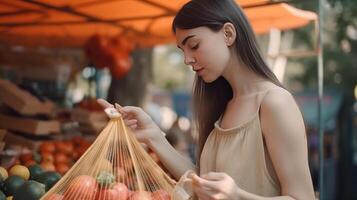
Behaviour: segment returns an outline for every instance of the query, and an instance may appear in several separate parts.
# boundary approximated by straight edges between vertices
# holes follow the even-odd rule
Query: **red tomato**
[[[117,191],[118,192],[118,196],[117,200],[127,200],[129,196],[129,191],[126,185],[122,183],[116,183],[113,187],[112,189]]]
[[[63,163],[59,163],[55,165],[57,172],[58,172],[62,175],[63,175],[69,170],[69,166],[67,164]]]
[[[77,147],[75,150],[77,154],[78,158],[78,159],[86,152],[87,148],[88,147],[84,147],[80,146],[82,147]]]
[[[74,147],[73,143],[70,141],[64,141],[61,146],[62,149],[58,150],[59,151],[64,153],[68,155],[71,155],[73,153]]]
[[[52,162],[44,161],[45,162],[41,162],[41,164],[40,164],[42,168],[46,171],[56,171],[54,164]]]
[[[93,177],[85,175],[81,175],[72,180],[72,181],[70,185],[67,189],[64,195],[64,199],[69,200],[70,200],[91,199],[95,197],[95,194],[97,190],[97,183],[95,179]]]
[[[96,194],[96,200],[120,200],[118,199],[119,197],[119,192],[113,188],[114,189],[102,189],[98,190],[98,192]]]
[[[59,163],[68,163],[69,160],[65,153],[59,152],[55,154],[54,155],[54,163],[58,164]]]
[[[33,157],[31,153],[27,153],[25,154],[21,154],[19,158],[21,162],[21,163],[25,163],[31,160],[33,160]]]
[[[41,142],[39,149],[41,153],[46,152],[52,153],[55,152],[56,148],[53,142],[43,142],[42,144]]]
[[[50,194],[45,198],[42,200],[62,200],[63,198],[63,196],[58,194]]]
[[[54,160],[53,154],[49,152],[42,152],[41,155],[42,159],[40,160],[43,162],[53,162]]]
[[[24,163],[23,164],[27,167],[32,166],[30,165],[38,164],[33,160],[29,160]]]
[[[55,143],[56,151],[58,152],[67,153],[68,151],[68,146],[65,142],[61,141],[59,141]]]
[[[152,200],[151,193],[146,191],[136,191],[130,196],[129,200]]]
[[[170,194],[166,191],[161,189],[159,190],[157,190],[153,192],[151,196],[152,198],[152,200],[170,200],[171,198]]]

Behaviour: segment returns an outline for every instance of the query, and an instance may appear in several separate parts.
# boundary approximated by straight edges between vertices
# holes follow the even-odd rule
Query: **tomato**
[[[77,147],[75,150],[77,154],[78,159],[86,152],[87,148],[85,147]]]
[[[157,190],[153,192],[151,196],[152,198],[152,200],[170,200],[171,198],[170,194],[166,191],[161,189],[159,190]]]
[[[41,166],[44,170],[45,171],[55,171],[56,169],[53,163],[52,162],[44,161],[45,162],[41,162],[40,166],[41,164]]]
[[[37,164],[34,160],[29,160],[23,163],[26,167],[30,167],[29,166]]]
[[[117,191],[118,193],[118,195],[117,200],[127,200],[129,195],[129,191],[126,185],[122,183],[116,183],[113,187],[112,189]]]
[[[62,175],[63,175],[69,170],[69,166],[65,163],[59,163],[55,165],[57,172],[58,172]]]
[[[99,189],[97,193],[96,194],[96,200],[118,200],[119,196],[119,192],[117,190],[113,189]]]
[[[85,175],[81,175],[73,179],[71,183],[67,189],[64,195],[64,199],[69,200],[70,200],[91,199],[95,197],[95,194],[97,190],[97,183],[95,179],[93,177]]]
[[[41,154],[42,158],[41,161],[44,162],[53,162],[54,161],[54,157],[52,153],[48,152],[42,152]]]
[[[129,200],[152,200],[151,193],[146,191],[136,191],[130,196]]]
[[[86,146],[88,143],[85,139],[79,136],[74,136],[72,139],[72,144],[73,142],[74,146]]]
[[[72,154],[74,149],[74,144],[70,141],[66,141],[65,140],[64,145],[65,148],[63,149],[64,153],[66,153],[68,155]]]
[[[56,148],[53,142],[44,142],[40,145],[39,149],[41,153],[45,152],[54,153],[56,149]]]
[[[55,154],[54,155],[54,163],[58,164],[59,163],[68,163],[69,159],[67,157],[65,153],[59,152]]]
[[[21,163],[25,163],[30,160],[34,160],[33,159],[32,153],[28,153],[24,154],[21,154],[19,158],[21,162]]]
[[[72,153],[74,149],[74,147],[72,143],[68,141],[63,141],[59,142],[56,142],[56,149],[57,151],[68,155]]]
[[[62,200],[63,198],[63,196],[58,194],[50,194],[46,196],[43,200]]]

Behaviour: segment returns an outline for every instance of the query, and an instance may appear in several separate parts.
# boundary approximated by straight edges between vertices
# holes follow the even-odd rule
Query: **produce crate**
[[[0,97],[0,101],[14,110],[21,114],[26,115],[32,115],[43,114],[48,115],[52,114],[55,108],[55,104],[52,102],[48,100],[46,100],[43,102],[28,92],[20,88],[14,84],[7,80],[1,79],[0,80],[0,89],[1,93]]]
[[[5,146],[5,142],[4,139],[6,134],[6,130],[0,129],[0,154],[1,154]]]
[[[34,135],[47,135],[55,133],[60,133],[61,128],[61,124],[59,121],[55,120],[46,120],[48,121],[28,118],[19,117],[11,116],[3,114],[0,114],[0,128],[21,132]]]
[[[74,108],[72,112],[72,120],[79,121],[77,122],[82,123],[89,124],[99,122],[104,122],[104,126],[107,123],[108,119],[108,118],[102,110],[100,111],[91,111],[81,108]]]
[[[41,140],[35,140],[27,138],[22,135],[13,133],[8,131],[5,136],[4,141],[7,145],[7,146],[18,145],[16,146],[26,147],[29,149],[33,150],[37,149],[41,142]]]
[[[108,121],[108,118],[103,111],[92,111],[81,108],[75,108],[72,112],[72,120],[79,122],[79,128],[81,132],[86,133],[93,134],[97,134],[104,128]]]

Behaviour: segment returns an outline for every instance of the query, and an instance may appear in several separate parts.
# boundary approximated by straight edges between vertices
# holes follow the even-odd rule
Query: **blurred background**
[[[58,1],[50,0],[0,0],[0,130],[0,139],[1,165],[7,168],[19,163],[23,165],[37,163],[48,170],[54,170],[64,174],[83,153],[108,121],[95,101],[96,98],[104,98],[111,102],[118,102],[122,105],[131,105],[143,107],[166,133],[168,141],[185,156],[195,162],[195,144],[197,133],[192,123],[191,102],[191,93],[194,74],[190,67],[184,65],[182,54],[176,46],[171,30],[172,17],[185,0],[158,1],[128,0],[123,1],[69,0]],[[320,137],[319,130],[323,130],[323,173],[323,199],[357,199],[357,193],[354,188],[357,183],[357,2],[352,0],[293,0],[289,1],[269,0],[238,0],[252,24],[265,58],[276,75],[293,94],[303,114],[307,130],[309,153],[309,162],[315,190],[319,191],[319,154]],[[318,86],[318,55],[323,57],[323,96],[319,99]],[[75,149],[76,155],[70,156],[64,152],[48,155],[44,149]],[[34,159],[38,155],[50,157],[51,162]],[[322,38],[322,49],[319,43],[319,37]],[[319,116],[319,104],[322,111]]]

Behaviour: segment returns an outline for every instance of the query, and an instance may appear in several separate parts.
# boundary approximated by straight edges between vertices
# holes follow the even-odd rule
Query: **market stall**
[[[109,134],[109,131],[102,131],[101,137],[97,135],[106,127],[113,125],[93,98],[86,98],[68,109],[51,100],[41,93],[41,88],[28,84],[19,84],[0,78],[1,103],[0,116],[0,150],[2,157],[0,171],[0,181],[4,188],[4,195],[24,198],[20,192],[32,188],[39,192],[30,194],[35,199],[43,198],[44,193],[50,191],[59,198],[77,199],[72,194],[74,190],[81,191],[76,183],[77,179],[92,184],[103,184],[103,193],[123,181],[130,190],[142,189],[149,185],[151,198],[167,199],[167,193],[159,190],[171,191],[175,181],[166,175],[157,179],[165,172],[154,170],[162,165],[155,154],[149,150],[142,152],[133,139],[129,139],[125,127],[119,127],[120,133],[125,137],[126,145],[110,143],[103,134]],[[72,79],[67,78],[79,71],[72,65],[86,65],[88,57],[97,68],[109,67],[113,76],[119,79],[125,76],[131,68],[132,62],[130,55],[136,49],[174,42],[171,27],[171,22],[176,12],[186,1],[161,1],[157,0],[119,1],[92,1],[88,0],[74,1],[21,0],[17,1],[0,2],[0,64],[10,68],[15,65],[26,79],[40,79],[45,82],[40,87],[47,87],[46,91],[52,91],[53,99],[57,98],[54,90],[65,90],[64,83]],[[316,14],[295,8],[285,3],[265,0],[239,0],[238,2],[243,8],[257,34],[269,33],[271,29],[287,30],[304,26],[317,21]],[[51,55],[44,63],[41,57],[34,58],[36,67],[31,64],[32,53],[24,56],[26,63],[18,57],[27,49],[40,48],[74,48],[85,52],[86,56],[68,60],[67,54],[60,55],[63,59],[53,62],[55,55]],[[105,154],[95,154],[91,149],[98,148],[99,142],[112,152],[113,146],[130,151],[131,158],[136,155],[141,158],[132,159],[130,168],[133,172],[129,177],[126,165],[122,172],[116,169],[123,166],[116,165],[117,160]],[[107,161],[111,167],[105,173],[97,169],[90,178],[81,176],[88,175],[90,162],[82,160],[97,158]],[[141,159],[141,163],[150,163],[150,170],[142,170],[135,162]],[[87,192],[79,194],[84,199],[95,198]],[[140,181],[132,183],[132,179],[144,180],[145,186]],[[148,194],[130,194],[139,198]],[[51,189],[58,180],[61,185]],[[102,164],[93,168],[104,169]],[[150,178],[150,174],[155,177],[154,183]],[[53,68],[45,65],[57,65]],[[160,187],[153,185],[159,183]],[[111,199],[104,197],[98,199]],[[85,169],[81,174],[80,169]]]

